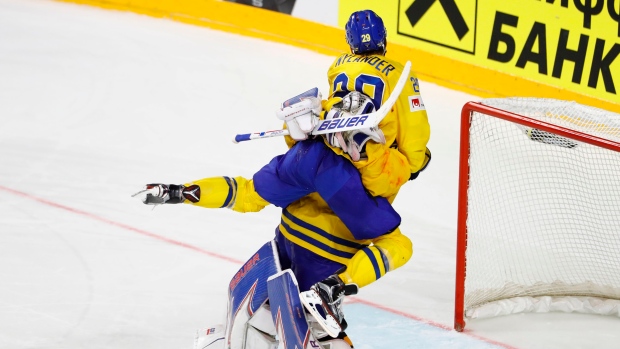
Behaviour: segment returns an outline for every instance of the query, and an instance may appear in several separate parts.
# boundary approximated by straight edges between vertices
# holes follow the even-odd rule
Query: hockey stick
[[[340,132],[365,128],[376,127],[390,111],[396,102],[402,91],[407,81],[411,66],[411,62],[407,61],[400,76],[398,81],[391,94],[382,106],[374,112],[341,118],[320,121],[310,134],[317,135],[336,132]],[[285,136],[289,134],[289,130],[283,129],[278,130],[266,131],[254,133],[237,134],[232,142],[237,143],[244,141],[267,138],[278,136]]]

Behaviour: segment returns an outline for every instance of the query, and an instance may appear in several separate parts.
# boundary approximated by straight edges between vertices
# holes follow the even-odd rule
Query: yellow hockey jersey
[[[392,109],[379,125],[386,138],[386,144],[379,144],[371,141],[366,144],[366,158],[352,164],[360,171],[364,185],[375,196],[391,197],[397,193],[399,188],[414,174],[423,169],[430,158],[430,153],[426,147],[430,137],[430,127],[424,103],[421,97],[418,78],[412,70],[403,90]],[[391,94],[403,70],[403,65],[382,55],[357,55],[346,53],[336,58],[328,70],[328,80],[330,88],[329,98],[323,103],[323,109],[327,111],[351,91],[359,91],[370,97],[377,110]],[[349,158],[340,148],[333,147],[334,151]]]
[[[404,265],[410,258],[413,252],[411,241],[397,228],[391,232],[372,239],[357,240],[341,220],[333,212],[323,198],[314,192],[284,208],[278,230],[290,241],[317,255],[314,260],[319,264],[318,256],[345,266],[346,270],[339,275],[345,283],[356,283],[360,288],[377,280],[388,272]],[[185,203],[206,208],[229,208],[238,212],[256,212],[271,204],[257,193],[253,180],[240,177],[210,177],[186,183],[186,186],[197,185],[200,189],[200,198],[198,202],[185,201]]]

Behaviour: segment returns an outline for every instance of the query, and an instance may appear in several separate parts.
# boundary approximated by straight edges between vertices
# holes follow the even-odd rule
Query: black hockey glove
[[[196,185],[192,185],[188,187],[182,185],[168,184],[170,185],[155,183],[153,184],[148,184],[139,192],[133,195],[133,197],[139,197],[144,204],[152,205],[167,204],[175,204],[182,203],[188,200],[194,203],[200,201],[200,187]]]

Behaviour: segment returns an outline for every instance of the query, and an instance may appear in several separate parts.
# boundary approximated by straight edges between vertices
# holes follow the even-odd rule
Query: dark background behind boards
[[[238,4],[243,4],[261,8],[269,10],[281,12],[282,13],[291,14],[296,0],[227,0],[225,1],[240,3]]]

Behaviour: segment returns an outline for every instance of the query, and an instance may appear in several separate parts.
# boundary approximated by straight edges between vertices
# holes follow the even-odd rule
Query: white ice
[[[333,58],[305,50],[162,19],[71,4],[38,0],[0,0],[0,349],[43,348],[109,348],[122,349],[191,348],[195,329],[220,322],[224,313],[228,280],[246,258],[271,237],[279,220],[279,210],[273,206],[261,212],[243,215],[227,210],[207,210],[184,205],[146,206],[129,196],[148,182],[181,183],[209,176],[250,176],[274,156],[287,150],[281,138],[232,144],[234,134],[281,128],[273,112],[282,100],[316,85],[326,93],[326,69]],[[403,217],[402,229],[415,243],[415,253],[409,264],[362,290],[358,298],[376,308],[394,309],[422,322],[451,329],[453,315],[459,113],[463,103],[479,98],[423,82],[422,91],[432,125],[432,164],[421,177],[405,186],[394,205]],[[508,348],[620,348],[620,319],[613,317],[573,314],[526,314],[469,322],[463,335],[445,329],[432,336],[450,335],[453,341],[474,337]],[[419,347],[414,343],[401,343],[402,348]],[[364,337],[352,338],[363,348]]]

